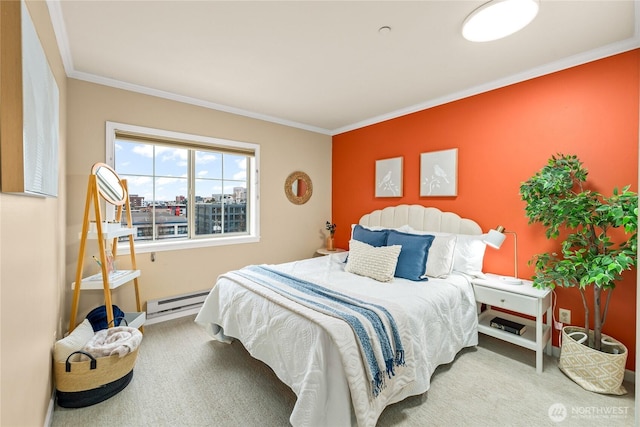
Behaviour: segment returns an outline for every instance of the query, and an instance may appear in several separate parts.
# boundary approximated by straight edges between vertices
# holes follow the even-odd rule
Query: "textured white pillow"
[[[75,351],[81,350],[84,346],[94,335],[93,327],[87,318],[82,323],[77,326],[68,336],[56,342],[54,346],[53,357],[55,362],[65,362],[68,356]],[[79,360],[80,355],[74,355],[71,360],[74,361]]]
[[[482,272],[484,252],[485,254],[486,245],[483,240],[484,236],[482,235],[458,235],[456,244],[454,257],[453,270],[477,277],[485,277]]]
[[[398,259],[401,249],[400,245],[378,247],[374,247],[365,243],[355,240],[350,240],[349,245],[349,256],[345,267],[345,271],[359,275],[371,278],[378,281],[387,282],[393,279]]]
[[[429,249],[426,265],[426,276],[437,278],[446,278],[452,271],[453,267],[457,236],[453,235],[436,235]]]

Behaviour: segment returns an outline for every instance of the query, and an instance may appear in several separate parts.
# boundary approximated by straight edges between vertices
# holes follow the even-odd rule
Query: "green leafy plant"
[[[563,236],[559,253],[546,253],[535,255],[530,263],[535,263],[534,286],[540,288],[577,287],[581,296],[585,314],[585,332],[588,337],[592,336],[594,340],[589,340],[589,346],[601,351],[601,335],[613,291],[623,272],[637,266],[637,234],[638,200],[637,193],[629,191],[629,185],[621,189],[614,188],[610,198],[585,188],[588,172],[576,156],[559,154],[548,159],[548,164],[520,186],[520,198],[527,203],[525,210],[530,224],[539,223],[546,227],[546,238],[553,239]],[[589,287],[593,287],[593,306],[590,310],[586,294]],[[593,312],[593,334],[589,334],[590,324],[590,312]],[[606,290],[606,302],[602,303],[602,292]],[[623,229],[622,233],[613,229]]]

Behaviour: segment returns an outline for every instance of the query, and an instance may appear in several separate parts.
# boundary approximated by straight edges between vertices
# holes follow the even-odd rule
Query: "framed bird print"
[[[403,193],[403,157],[396,157],[387,159],[377,160],[375,167],[375,197],[402,197]]]
[[[421,162],[420,165],[420,197],[439,196],[457,196],[457,160],[458,148],[424,153],[420,155]]]

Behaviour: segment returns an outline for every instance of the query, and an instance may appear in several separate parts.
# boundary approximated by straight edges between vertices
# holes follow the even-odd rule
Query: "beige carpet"
[[[238,341],[230,345],[214,342],[190,316],[144,327],[145,333],[132,381],[122,392],[106,401],[90,407],[77,409],[54,408],[52,427],[87,426],[191,426],[248,427],[286,426],[296,398],[292,391],[278,380],[269,367],[250,357]],[[545,355],[545,368],[543,374],[535,374],[535,353],[480,334],[480,346],[461,351],[453,363],[439,367],[433,377],[431,389],[423,395],[408,398],[387,408],[380,417],[378,426],[581,426],[634,426],[634,384],[624,384],[629,392],[626,396],[606,396],[585,391],[562,374],[557,367],[557,359]]]

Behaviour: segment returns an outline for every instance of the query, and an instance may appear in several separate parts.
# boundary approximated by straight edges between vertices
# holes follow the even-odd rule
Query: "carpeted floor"
[[[252,358],[238,342],[229,345],[212,341],[200,326],[194,323],[194,315],[146,326],[132,382],[119,394],[106,401],[90,407],[76,409],[54,408],[52,427],[85,426],[182,426],[253,427],[286,426],[296,398],[292,391],[280,381],[266,365]],[[481,335],[479,347],[462,350],[453,363],[439,367],[433,377],[431,389],[425,394],[408,398],[387,408],[380,417],[378,426],[426,427],[435,426],[634,426],[634,384],[624,383],[629,393],[624,396],[607,396],[585,391],[562,374],[557,367],[557,359],[545,355],[545,368],[543,374],[536,374],[534,352]],[[558,408],[566,410],[562,421]]]

